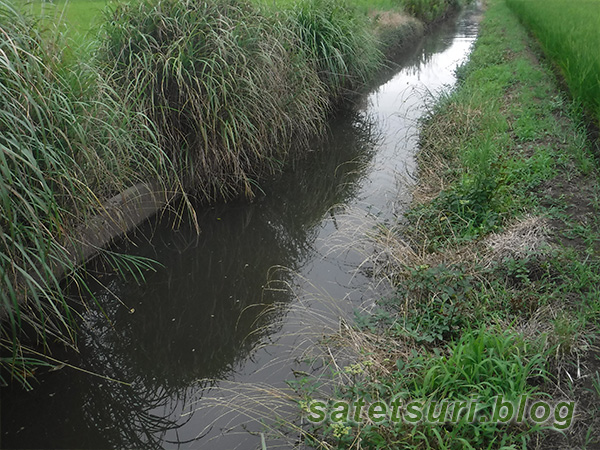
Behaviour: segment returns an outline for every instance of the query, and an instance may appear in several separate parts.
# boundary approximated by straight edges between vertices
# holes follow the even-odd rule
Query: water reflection
[[[124,282],[115,275],[109,275],[98,262],[90,269],[100,280],[93,292],[103,311],[91,309],[83,314],[81,357],[72,362],[90,371],[127,384],[93,378],[68,371],[46,378],[58,395],[80,400],[72,410],[76,419],[76,426],[61,421],[61,417],[50,413],[56,405],[51,399],[36,409],[40,421],[21,421],[28,426],[20,433],[4,435],[4,441],[13,446],[67,447],[72,438],[105,430],[101,439],[93,438],[91,447],[133,448],[157,448],[167,433],[182,427],[192,416],[180,419],[190,392],[200,392],[208,386],[196,380],[225,378],[263,339],[264,334],[277,331],[269,324],[282,322],[273,316],[287,312],[281,308],[262,314],[271,303],[289,303],[288,292],[264,289],[269,272],[283,281],[290,277],[291,271],[269,271],[278,264],[298,271],[310,257],[320,223],[335,205],[342,204],[354,196],[367,167],[377,141],[367,115],[352,114],[341,117],[326,143],[327,149],[316,148],[306,159],[298,162],[280,178],[264,187],[267,193],[254,204],[231,205],[202,210],[199,215],[202,230],[200,236],[189,223],[172,230],[172,217],[148,224],[138,233],[138,239],[120,242],[116,246],[127,253],[150,258],[160,263],[155,272],[145,273],[145,283]],[[3,415],[3,431],[24,419],[17,415],[7,418]],[[42,388],[23,396],[33,399],[53,394]],[[18,407],[10,394],[7,407],[3,401],[3,411]],[[82,295],[73,287],[72,296]]]
[[[355,111],[342,114],[333,121],[328,141],[316,145],[313,153],[287,170],[284,176],[264,185],[265,194],[252,204],[236,204],[199,210],[200,236],[191,225],[183,224],[176,230],[171,229],[172,217],[149,223],[132,239],[116,244],[120,251],[154,259],[161,264],[140,285],[132,279],[125,282],[103,270],[101,263],[91,270],[101,281],[92,288],[104,312],[83,311],[81,355],[54,355],[106,378],[96,377],[66,369],[47,374],[33,393],[22,393],[14,386],[2,392],[2,446],[14,448],[169,448],[185,446],[229,449],[245,441],[237,436],[221,436],[219,427],[235,426],[220,410],[198,408],[204,395],[220,396],[224,385],[202,380],[229,379],[247,382],[266,381],[268,374],[253,372],[274,360],[279,350],[264,345],[270,339],[279,339],[294,300],[289,290],[263,289],[271,281],[300,286],[305,278],[320,287],[333,283],[341,299],[349,289],[346,280],[349,266],[356,265],[352,259],[325,259],[317,257],[322,249],[319,242],[335,231],[337,220],[344,220],[339,211],[349,204],[386,209],[388,201],[396,199],[394,180],[403,165],[409,164],[416,141],[414,124],[424,109],[424,97],[413,93],[422,87],[433,90],[453,81],[453,67],[466,55],[474,34],[474,24],[463,17],[458,24],[445,24],[418,47],[403,55],[403,66],[383,73],[372,93],[361,100]],[[275,266],[288,267],[287,271],[269,270]],[[214,421],[219,425],[214,430],[205,426]],[[72,286],[72,296],[79,296],[76,286]],[[206,429],[208,441],[200,439]]]

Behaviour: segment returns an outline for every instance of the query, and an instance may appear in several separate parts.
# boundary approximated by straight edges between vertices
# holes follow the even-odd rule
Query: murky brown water
[[[124,281],[113,275],[96,273],[105,287],[93,289],[110,321],[97,311],[83,314],[80,355],[55,355],[90,372],[101,374],[104,378],[65,368],[43,376],[35,391],[27,394],[14,387],[1,390],[1,448],[204,448],[209,449],[260,448],[260,437],[243,429],[261,429],[248,417],[228,413],[226,408],[210,406],[232,398],[240,412],[253,403],[240,396],[248,386],[265,385],[280,388],[291,375],[290,350],[322,332],[328,323],[336,323],[337,315],[349,313],[374,295],[365,270],[357,270],[365,256],[348,248],[355,237],[338,230],[351,230],[367,216],[389,221],[402,211],[403,200],[398,181],[412,172],[418,120],[432,100],[432,95],[455,83],[454,70],[466,58],[477,31],[474,7],[426,37],[415,49],[404,55],[394,70],[358,102],[354,112],[345,112],[332,122],[329,140],[317,145],[310,157],[290,168],[282,178],[264,186],[265,194],[253,204],[233,204],[198,211],[202,234],[185,224],[173,231],[167,219],[153,221],[117,249],[156,260],[162,265],[145,275],[146,282]],[[255,417],[270,409],[266,404],[248,415]],[[124,380],[128,386],[108,379]]]

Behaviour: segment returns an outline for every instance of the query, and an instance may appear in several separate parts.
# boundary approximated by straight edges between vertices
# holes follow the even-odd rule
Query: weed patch
[[[426,420],[411,424],[384,419],[344,425],[331,419],[308,428],[307,441],[320,448],[538,448],[559,441],[584,448],[599,437],[592,415],[584,406],[598,401],[597,392],[591,400],[587,379],[594,376],[594,364],[582,365],[581,360],[593,360],[597,331],[597,288],[599,275],[597,206],[597,168],[586,140],[581,112],[561,95],[552,70],[537,55],[535,45],[503,0],[490,1],[478,40],[469,62],[459,72],[460,84],[455,91],[439,100],[422,124],[418,176],[412,204],[407,214],[396,224],[381,225],[372,235],[377,251],[373,256],[374,274],[392,283],[394,294],[378,301],[371,314],[358,313],[354,329],[338,333],[338,346],[346,344],[356,352],[346,363],[324,354],[322,360],[331,368],[326,395],[313,388],[308,397],[350,400],[360,396],[368,402],[423,399],[423,405],[437,401],[432,415],[441,414],[441,398],[467,402],[472,395],[482,403],[475,420],[455,420],[441,424]],[[538,402],[551,400],[573,408],[573,424],[563,425],[560,432],[552,431],[543,420],[547,409],[535,409],[541,416],[529,422],[488,421],[499,398],[517,399],[526,397]],[[346,377],[334,367],[356,367],[352,377]],[[378,342],[376,349],[360,336],[369,336],[368,342]]]

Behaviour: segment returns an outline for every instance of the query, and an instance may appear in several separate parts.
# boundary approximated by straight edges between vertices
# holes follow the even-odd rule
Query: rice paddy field
[[[507,0],[508,4],[526,26],[531,30],[542,46],[545,52],[559,67],[574,98],[582,103],[585,107],[595,118],[600,124],[600,59],[599,55],[600,43],[600,0],[586,0],[582,1],[562,0]]]

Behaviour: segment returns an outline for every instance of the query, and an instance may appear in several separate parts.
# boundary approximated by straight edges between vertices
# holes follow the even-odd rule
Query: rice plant
[[[600,45],[600,34],[598,28],[600,21],[600,1],[596,0],[576,2],[563,0],[539,1],[507,0],[508,5],[534,34],[548,55],[559,67],[575,100],[581,102],[589,111],[597,122],[600,121],[600,60],[598,56],[598,49]]]
[[[0,1],[0,315],[2,319],[0,334],[0,382],[7,383],[7,377],[16,377],[26,384],[31,365],[41,364],[40,358],[28,356],[21,339],[36,345],[56,340],[73,346],[77,343],[73,326],[74,310],[60,290],[60,274],[70,272],[77,263],[67,249],[77,227],[101,208],[104,201],[131,183],[160,179],[164,190],[176,185],[174,172],[153,138],[154,133],[144,116],[122,108],[118,97],[91,66],[64,64],[59,35],[42,36],[33,22],[24,17],[6,2]]]

